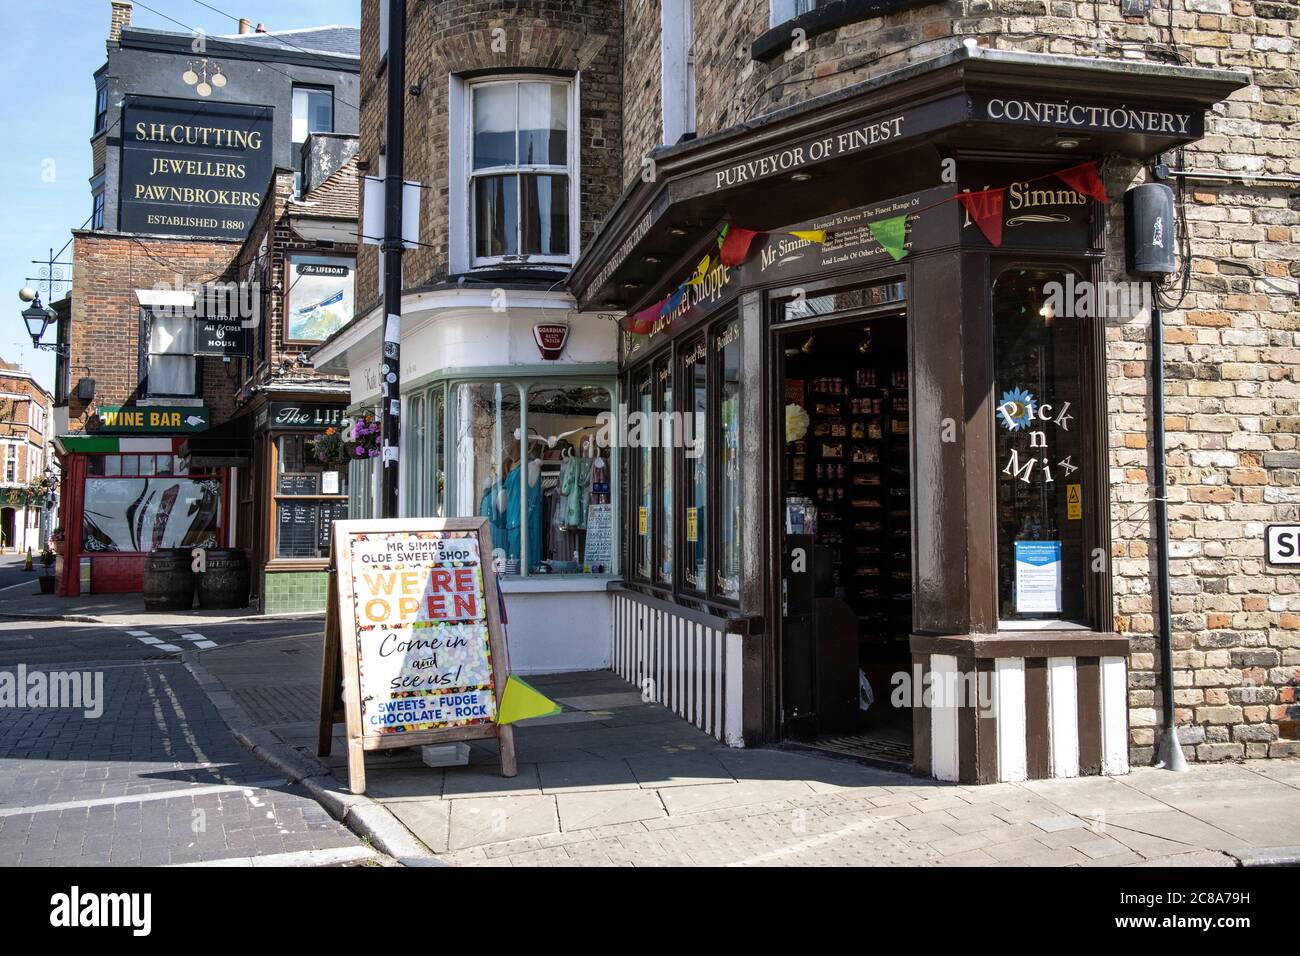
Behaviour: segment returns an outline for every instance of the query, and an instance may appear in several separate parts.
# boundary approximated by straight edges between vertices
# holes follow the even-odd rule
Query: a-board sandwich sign
[[[509,668],[495,574],[490,567],[492,544],[486,518],[428,519],[338,521],[333,525],[338,607],[336,624],[342,651],[344,709],[347,728],[350,790],[365,792],[364,751],[498,736],[503,776],[516,774],[512,727],[496,722]]]

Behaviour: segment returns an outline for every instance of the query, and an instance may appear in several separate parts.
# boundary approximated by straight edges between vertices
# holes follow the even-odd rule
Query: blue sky
[[[0,337],[0,359],[22,362],[47,389],[53,386],[53,358],[50,352],[34,352],[20,317],[23,306],[16,294],[24,285],[37,286],[48,303],[44,286],[27,280],[40,274],[41,267],[28,261],[47,257],[51,246],[56,253],[70,238],[70,230],[84,224],[91,212],[89,139],[94,113],[94,71],[103,64],[110,13],[110,0],[40,0],[26,5],[22,16],[6,17],[7,50],[0,62],[0,128],[7,132],[7,148],[0,150]],[[214,35],[235,33],[241,15],[272,30],[360,22],[360,0],[206,0],[208,7],[194,0],[144,0],[134,5],[132,23],[136,26],[181,31],[169,18]],[[59,259],[70,261],[70,246]]]

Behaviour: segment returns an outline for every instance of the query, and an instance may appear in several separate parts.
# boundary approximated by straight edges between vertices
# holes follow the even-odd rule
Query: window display
[[[87,552],[145,553],[156,548],[217,547],[222,482],[214,476],[173,473],[175,459],[169,455],[89,455],[82,526],[82,549]]]
[[[602,385],[558,383],[481,382],[455,385],[450,389],[455,413],[456,513],[461,516],[479,515],[488,518],[499,570],[505,574],[612,573],[612,558],[605,543],[589,549],[588,535],[594,533],[600,543],[612,540],[611,473],[608,451],[598,441],[611,407],[610,389]],[[521,415],[520,387],[528,398]]]
[[[708,581],[706,504],[708,492],[707,483],[707,431],[697,436],[698,448],[684,458],[685,480],[683,490],[684,526],[683,559],[683,583],[686,588],[699,592],[706,592]],[[708,402],[707,351],[702,340],[685,351],[683,370],[690,410],[695,416],[694,421],[706,421]]]
[[[719,371],[720,393],[718,430],[719,446],[718,505],[718,562],[716,590],[720,597],[735,601],[739,598],[741,489],[740,478],[740,442],[741,428],[740,395],[741,345],[739,320],[723,327],[714,340],[714,345],[720,357]]]
[[[1004,270],[994,286],[995,384],[999,608],[1002,620],[1060,619],[1082,621],[1085,616],[1083,578],[1086,566],[1083,514],[1091,497],[1085,479],[1083,437],[1086,426],[1081,377],[1083,364],[1081,318],[1055,314],[1047,286],[1067,281],[1065,272],[1017,269]]]

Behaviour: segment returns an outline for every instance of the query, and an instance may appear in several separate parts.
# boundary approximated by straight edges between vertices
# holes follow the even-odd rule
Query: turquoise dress
[[[521,547],[520,481],[528,466],[522,465],[513,470],[504,481],[507,503],[505,515],[505,537],[507,558],[519,558]],[[542,548],[542,526],[541,483],[540,479],[528,488],[528,510],[529,518],[527,567],[531,569],[540,564]]]
[[[507,539],[506,514],[500,511],[494,506],[500,486],[493,483],[484,494],[481,500],[479,515],[488,518],[490,535],[494,549],[507,549]]]

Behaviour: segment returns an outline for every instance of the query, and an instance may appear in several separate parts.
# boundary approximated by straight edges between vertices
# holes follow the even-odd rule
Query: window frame
[[[154,390],[151,381],[151,356],[155,354],[165,355],[174,353],[152,353],[151,348],[152,327],[155,319],[154,308],[142,306],[140,314],[140,379],[145,397],[152,399],[196,399],[201,397],[203,390],[203,364],[198,355],[193,352],[175,354],[189,357],[193,364],[193,388],[191,392],[170,393]],[[192,316],[180,316],[187,319],[191,325],[191,347],[197,344],[195,323],[196,319]]]
[[[578,73],[543,69],[524,71],[517,70],[450,75],[449,148],[451,152],[449,194],[450,273],[457,274],[505,268],[539,268],[551,271],[572,265],[577,259],[580,247],[581,200],[580,177],[580,123],[581,85]],[[565,165],[539,164],[493,166],[477,170],[473,169],[474,99],[475,91],[491,85],[508,84],[518,85],[527,82],[560,84],[567,88],[567,160]],[[482,178],[512,174],[522,176],[564,175],[568,184],[568,253],[564,255],[516,254],[512,256],[478,256],[476,248],[475,197],[474,180]],[[521,195],[517,199],[517,235],[522,236],[523,203]],[[516,91],[516,137],[518,128],[518,95]]]
[[[102,186],[92,192],[92,210],[90,227],[93,232],[104,229],[106,208],[105,191]]]
[[[342,503],[349,508],[345,518],[351,518],[351,461],[346,468],[322,469],[342,472],[340,480],[347,482],[347,488],[336,494],[290,495],[280,493],[279,482],[283,455],[280,444],[283,440],[297,438],[309,443],[312,433],[299,431],[271,432],[267,445],[270,459],[271,500],[267,556],[268,564],[274,566],[307,563],[314,565],[328,564],[332,559],[332,542],[326,553],[312,556],[280,554],[279,514],[281,502],[304,502],[316,505],[319,519],[319,507],[323,504],[335,504]]]
[[[107,77],[103,77],[96,85],[96,104],[92,136],[97,136],[105,131],[108,105]]]
[[[996,440],[991,443],[991,476],[989,506],[995,518],[992,557],[993,611],[999,630],[1047,633],[1109,630],[1110,626],[1111,563],[1108,557],[1101,572],[1092,574],[1088,569],[1090,558],[1100,552],[1109,556],[1109,498],[1106,480],[1107,419],[1103,411],[1107,404],[1104,353],[1098,366],[1097,351],[1104,348],[1105,318],[1095,315],[1079,318],[1079,414],[1075,416],[1079,432],[1080,460],[1076,477],[1081,487],[1084,516],[1081,520],[1081,544],[1084,556],[1083,577],[1078,585],[1083,591],[1082,617],[1067,617],[1064,611],[1056,617],[1003,618],[1001,603],[1001,530],[996,519],[998,503],[998,482],[1005,463],[999,460]],[[995,288],[999,277],[1014,271],[1040,271],[1074,275],[1077,282],[1100,280],[1100,263],[1078,255],[1053,256],[1048,254],[1032,257],[991,257],[989,263],[986,307],[990,331],[990,369],[989,402],[995,413],[1002,383],[998,375],[994,303]]]
[[[294,192],[296,197],[302,197],[302,179],[305,165],[303,153],[303,149],[314,133],[334,133],[337,127],[337,99],[335,87],[326,85],[294,82],[291,89],[290,118],[291,161],[294,169]],[[326,130],[310,130],[310,93],[322,93],[328,95],[330,103],[330,128]],[[294,139],[293,128],[296,121],[296,106],[299,91],[307,93],[307,130],[305,138],[300,142]]]
[[[543,388],[570,385],[577,385],[601,388],[609,395],[611,428],[617,435],[620,386],[615,371],[595,371],[584,375],[577,369],[565,369],[552,373],[548,370],[532,369],[533,374],[485,369],[473,374],[458,374],[415,386],[406,394],[442,392],[443,444],[440,459],[444,463],[443,474],[442,506],[445,516],[455,516],[460,492],[458,470],[455,466],[459,456],[455,393],[460,386],[496,383],[516,386],[520,411],[518,427],[521,435],[527,433],[529,392],[534,386]],[[577,581],[611,580],[622,576],[624,564],[619,541],[615,541],[611,556],[611,567],[604,573],[532,574],[524,561],[520,561],[520,572],[501,576],[507,580],[535,578]],[[613,508],[611,527],[616,533],[623,519],[622,455],[617,441],[601,451],[606,461],[610,484],[609,502]],[[521,514],[526,525],[528,484],[520,482]]]

